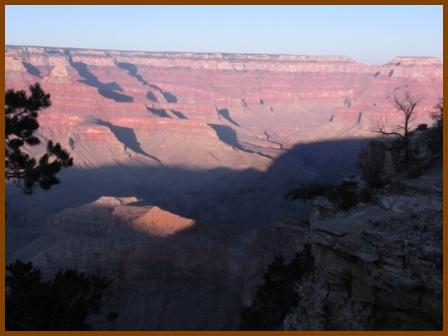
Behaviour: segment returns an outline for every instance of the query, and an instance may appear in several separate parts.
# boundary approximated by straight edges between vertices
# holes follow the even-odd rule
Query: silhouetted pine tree
[[[286,315],[299,303],[299,296],[295,289],[297,283],[302,279],[304,275],[308,274],[314,270],[314,258],[311,252],[311,247],[308,243],[302,251],[297,252],[294,258],[290,264],[285,264],[284,260],[282,256],[277,256],[268,267],[267,271],[263,276],[263,282],[257,289],[254,301],[251,306],[244,307],[241,312],[240,330],[279,330]]]
[[[33,267],[31,263],[25,263],[18,261],[7,266],[6,287],[6,330],[89,330],[93,328],[85,321],[90,314],[98,313],[101,307],[103,294],[109,285],[105,278],[94,275],[86,275],[75,270],[60,271],[48,281],[42,281],[40,270]]]
[[[93,275],[86,275],[75,270],[60,271],[48,281],[41,280],[41,271],[33,267],[31,263],[18,261],[7,266],[6,285],[6,330],[88,330],[92,327],[85,321],[90,314],[99,312],[103,295],[110,284],[104,278]],[[23,151],[23,146],[35,146],[41,143],[35,134],[39,127],[37,119],[39,110],[47,108],[51,105],[50,96],[43,91],[38,83],[30,87],[30,96],[23,90],[18,91],[12,90],[5,91],[5,176],[7,180],[11,180],[27,194],[31,194],[37,185],[46,190],[59,182],[55,175],[63,168],[73,166],[73,160],[59,143],[54,144],[50,139],[47,143],[46,152],[37,160]],[[117,318],[117,313],[108,313],[108,321]]]
[[[59,143],[54,144],[50,139],[46,146],[46,152],[37,160],[23,151],[23,145],[34,146],[40,144],[40,140],[35,134],[39,127],[38,119],[38,112],[43,109],[48,108],[51,104],[50,95],[44,92],[41,88],[39,83],[30,86],[30,96],[23,90],[16,91],[12,89],[5,91],[5,176],[7,180],[11,180],[27,194],[31,194],[36,184],[46,190],[59,183],[59,181],[56,175],[62,168],[73,166],[73,160],[67,152],[63,149]]]

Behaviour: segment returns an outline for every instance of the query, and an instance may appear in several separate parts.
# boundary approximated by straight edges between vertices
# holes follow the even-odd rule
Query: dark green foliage
[[[406,139],[396,139],[391,142],[390,152],[391,152],[392,161],[395,173],[407,175],[408,171],[417,171],[416,166],[420,166],[421,162],[421,147],[425,141],[429,141],[428,137],[418,137]],[[431,133],[432,128],[424,131]],[[414,135],[416,131],[413,131],[408,134]]]
[[[306,202],[320,196],[325,197],[331,202],[340,210],[348,210],[362,201],[367,203],[371,198],[371,192],[367,189],[359,190],[357,181],[344,181],[338,185],[322,184],[313,184],[303,185],[299,188],[291,191],[285,197],[291,200],[301,199]]]
[[[18,261],[7,266],[6,287],[6,330],[88,330],[92,327],[85,321],[90,314],[99,312],[103,295],[109,284],[104,278],[92,275],[86,275],[73,270],[60,271],[51,279],[47,281],[42,280],[40,271],[28,263]],[[7,180],[11,180],[27,194],[31,194],[37,185],[46,190],[59,183],[56,175],[62,168],[72,166],[74,161],[59,143],[54,144],[50,139],[47,143],[45,153],[37,160],[23,151],[26,147],[40,145],[40,140],[35,134],[39,127],[37,119],[39,110],[47,108],[51,105],[50,96],[43,91],[38,83],[30,86],[30,96],[23,90],[18,91],[12,90],[5,91],[5,176]]]
[[[7,266],[6,287],[6,330],[89,330],[93,328],[85,321],[90,314],[99,313],[101,307],[103,294],[110,284],[103,278],[93,275],[86,275],[73,270],[60,271],[51,279],[47,281],[41,280],[41,271],[33,267],[31,263],[25,263],[18,261]]]
[[[360,153],[358,157],[357,164],[358,170],[362,179],[365,181],[370,188],[379,188],[383,187],[386,183],[384,167],[386,154],[386,149],[383,143],[379,141],[370,141],[364,149]]]
[[[405,159],[405,155],[403,154],[405,145],[404,144],[404,140],[398,138],[393,140],[392,139],[390,146],[390,150],[392,161],[393,167],[396,173],[397,172],[401,172],[407,169],[408,166]]]
[[[269,265],[267,271],[263,277],[263,282],[257,289],[255,298],[253,304],[242,309],[241,313],[240,330],[279,330],[283,321],[286,316],[299,302],[299,296],[295,289],[297,283],[306,275],[314,270],[314,258],[311,252],[311,247],[308,243],[302,251],[297,252],[291,263],[285,264],[283,257],[279,256]]]
[[[38,83],[30,86],[30,96],[24,90],[16,91],[11,89],[5,92],[5,179],[12,180],[27,194],[31,194],[36,185],[46,190],[59,183],[59,181],[56,175],[62,168],[72,166],[74,161],[67,152],[63,149],[59,143],[54,144],[50,139],[46,147],[46,153],[38,160],[31,157],[23,151],[23,146],[35,146],[40,144],[40,140],[35,134],[39,127],[38,119],[38,112],[43,109],[47,108],[51,105],[50,96],[43,91]]]
[[[115,319],[119,316],[118,312],[109,312],[106,316],[107,321],[111,322],[117,320]]]
[[[428,125],[426,124],[419,124],[416,128],[417,131],[422,131],[428,129]]]
[[[434,120],[434,127],[438,127],[439,128],[443,127],[443,98],[442,100],[441,98],[435,107],[435,111],[431,114],[431,118]]]
[[[298,301],[298,294],[294,292],[293,284],[289,278],[289,273],[282,257],[276,257],[273,262],[268,266],[268,270],[263,277],[264,282],[257,289],[255,300],[251,307],[244,307],[241,313],[241,330],[274,330],[278,328],[283,318],[294,306]]]
[[[302,279],[303,275],[311,273],[315,268],[314,259],[311,248],[311,246],[308,242],[304,247],[302,251],[298,251],[295,255],[294,258],[288,266],[288,270],[291,278],[295,279],[299,276]]]
[[[368,202],[372,202],[373,199],[372,190],[368,188],[364,188],[360,190],[359,189],[358,196],[358,200],[361,202],[367,203]]]
[[[302,184],[301,187],[290,191],[285,197],[292,200],[300,199],[306,202],[315,198],[319,196],[323,196],[328,197],[333,191],[333,185],[313,183],[308,185]]]
[[[357,205],[360,200],[358,189],[358,183],[351,181],[343,181],[341,184],[337,185],[333,188],[333,192],[329,195],[329,199],[332,203],[336,204],[337,208],[341,210],[347,210]]]
[[[408,168],[405,175],[407,178],[414,179],[422,175],[423,173],[423,169],[420,164],[415,163],[412,167]]]
[[[435,107],[435,111],[433,112],[431,116],[434,122],[433,126],[430,130],[430,134],[429,136],[430,142],[430,146],[432,153],[436,155],[438,154],[442,155],[443,141],[443,102],[442,98]]]
[[[434,160],[438,160],[442,156],[443,140],[443,101],[440,100],[431,116],[434,122],[431,128],[421,127],[409,133],[413,136],[409,138],[407,161],[405,160],[406,156],[403,147],[403,143],[398,138],[392,143],[391,150],[395,171],[408,178],[417,178],[423,173],[425,169],[433,164]],[[420,133],[416,133],[419,129]]]

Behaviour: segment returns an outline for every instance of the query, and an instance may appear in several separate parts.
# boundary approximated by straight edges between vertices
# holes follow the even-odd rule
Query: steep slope
[[[133,130],[142,146],[150,146],[152,139],[148,132],[148,122],[153,129],[171,135],[175,134],[168,126],[175,120],[187,130],[195,131],[199,122],[206,124],[220,124],[233,128],[237,139],[242,138],[250,146],[260,146],[260,153],[272,143],[266,138],[266,133],[286,148],[296,142],[368,135],[371,119],[386,118],[392,125],[400,121],[400,115],[390,103],[395,91],[405,88],[418,98],[424,98],[419,109],[418,121],[427,122],[429,113],[441,95],[442,66],[436,59],[426,58],[399,57],[382,66],[360,64],[347,57],[331,56],[305,56],[183,53],[152,53],[9,46],[6,51],[6,87],[22,88],[35,81],[40,81],[43,87],[52,94],[53,107],[44,113],[50,120],[42,118],[41,130],[58,133],[58,124],[51,123],[51,119],[69,126],[58,140],[64,143],[69,141],[70,131],[84,124],[92,127],[93,119],[99,119],[118,126],[125,121]],[[242,156],[256,169],[266,169],[267,163],[257,157],[257,151],[228,152],[225,156],[232,162],[240,162]],[[181,164],[190,166],[200,160],[187,155],[180,160],[167,159],[166,164]],[[203,159],[207,151],[218,157],[223,148],[213,150],[205,149],[200,161],[206,166],[211,163]],[[177,141],[178,152],[188,151],[192,144]],[[163,147],[151,154],[157,158],[167,151]],[[208,132],[204,130],[200,141],[209,142]],[[144,139],[138,138],[141,132],[149,135]],[[266,155],[276,157],[280,152],[272,152]]]
[[[381,118],[392,126],[402,119],[391,103],[394,93],[406,89],[421,100],[416,122],[426,122],[442,92],[442,64],[431,58],[397,58],[385,65],[363,65],[343,56],[308,56],[201,53],[161,53],[6,46],[6,88],[22,89],[37,81],[50,93],[53,105],[39,115],[39,134],[42,139],[52,139],[68,147],[76,166],[60,173],[62,183],[47,193],[39,191],[30,199],[7,186],[8,220],[15,225],[7,225],[7,260],[31,260],[47,274],[71,266],[88,272],[101,271],[115,280],[105,309],[121,313],[114,325],[101,316],[94,321],[96,327],[106,329],[234,329],[238,326],[240,306],[250,301],[265,265],[276,255],[294,253],[303,242],[307,230],[293,222],[308,209],[283,199],[283,195],[293,187],[308,181],[332,182],[353,173],[357,153],[370,133],[370,121]],[[43,147],[30,148],[31,155],[39,155]]]
[[[213,189],[221,191],[242,183],[237,189],[253,188],[253,179],[229,181],[235,173],[253,169],[267,174],[288,156],[292,164],[282,166],[282,176],[278,179],[283,185],[289,180],[305,182],[311,178],[324,179],[331,174],[323,169],[328,163],[323,158],[333,155],[334,148],[323,145],[315,164],[305,158],[309,155],[293,148],[314,148],[313,143],[371,136],[370,127],[372,120],[383,119],[391,126],[401,121],[401,115],[392,105],[393,93],[406,89],[417,98],[424,98],[418,107],[416,123],[427,122],[435,104],[441,96],[442,80],[442,66],[438,60],[430,58],[399,57],[384,65],[364,65],[342,56],[312,56],[197,53],[163,53],[7,46],[5,55],[6,69],[6,87],[21,89],[38,80],[51,95],[53,105],[41,113],[39,120],[41,137],[55,140],[66,146],[74,157],[76,168],[63,173],[66,180],[85,179],[66,188],[65,198],[86,194],[82,200],[64,202],[64,206],[80,205],[104,194],[111,194],[104,176],[110,176],[109,185],[129,182],[136,187],[125,191],[156,202],[162,189],[173,189],[175,195]],[[88,185],[96,180],[80,176],[87,172],[100,171],[98,179],[103,181],[102,192],[87,196],[88,189],[77,190],[81,184]],[[199,183],[188,183],[185,178],[178,179],[173,170],[207,172],[201,186],[199,178],[189,178]],[[351,164],[352,154],[344,150],[340,160]],[[43,148],[34,148],[32,154],[38,154]],[[151,182],[153,175],[159,184]],[[196,185],[191,190],[185,184]],[[53,202],[63,201],[59,196]],[[165,187],[160,184],[169,181]]]
[[[284,328],[290,330],[439,330],[442,326],[442,195],[441,162],[416,180],[405,179],[394,183],[377,195],[377,205],[360,205],[348,212],[338,212],[325,200],[316,200],[310,222],[310,236],[317,270],[297,287],[300,298],[298,307],[285,319]]]
[[[230,225],[220,226],[196,222],[154,206],[143,206],[136,197],[102,197],[91,203],[65,210],[51,217],[47,222],[38,238],[12,255],[11,259],[30,260],[47,275],[59,269],[73,268],[89,272],[99,272],[112,280],[112,290],[108,293],[102,315],[93,317],[95,327],[101,329],[183,329],[237,329],[239,321],[239,310],[245,298],[251,295],[265,266],[273,256],[286,250],[294,251],[299,241],[292,233],[298,232],[298,227],[278,224],[268,228],[250,229]],[[117,311],[120,315],[113,325],[104,316],[110,311]]]

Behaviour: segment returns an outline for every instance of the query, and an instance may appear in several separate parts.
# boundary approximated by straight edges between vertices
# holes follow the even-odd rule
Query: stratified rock
[[[243,302],[250,302],[266,266],[275,255],[281,254],[290,257],[300,245],[301,237],[291,234],[301,232],[300,227],[280,222],[272,227],[254,229],[237,226],[199,223],[156,206],[140,205],[136,197],[119,197],[103,196],[93,202],[74,208],[68,208],[51,217],[44,226],[40,236],[10,256],[11,260],[30,261],[42,270],[43,275],[47,277],[62,269],[72,269],[92,273],[99,273],[113,282],[100,316],[92,316],[92,322],[96,329],[168,330],[203,329],[237,329],[239,325],[239,315]],[[115,324],[108,322],[105,316],[110,310],[120,313]]]
[[[393,188],[378,195],[378,205],[365,205],[357,207],[348,212],[337,212],[330,207],[323,211],[325,203],[319,201],[311,219],[311,241],[316,264],[316,271],[308,278],[298,285],[298,292],[301,298],[298,307],[285,319],[284,328],[290,330],[436,330],[442,327],[442,196],[434,187],[441,186],[440,166],[426,173],[417,180],[402,180],[399,187]]]
[[[431,123],[430,114],[442,93],[442,64],[436,58],[399,57],[384,65],[361,64],[345,56],[261,55],[245,54],[143,52],[7,46],[5,55],[7,88],[23,89],[35,81],[40,81],[43,89],[51,93],[52,107],[39,116],[41,134],[65,144],[72,140],[72,153],[78,166],[92,167],[120,162],[143,162],[147,165],[169,164],[198,168],[228,167],[234,169],[253,168],[263,170],[286,149],[299,142],[371,136],[371,120],[384,119],[392,127],[401,121],[401,114],[393,107],[393,96],[396,91],[406,88],[416,99],[423,98],[419,104],[416,123]],[[221,125],[229,128],[217,135],[210,125]],[[40,76],[35,75],[24,67],[24,62],[39,70]]]
[[[293,186],[309,180],[333,180],[350,171],[363,139],[371,136],[370,121],[381,118],[393,126],[402,120],[392,103],[394,91],[405,87],[421,101],[416,122],[431,122],[430,115],[442,93],[442,63],[430,58],[401,58],[385,65],[365,65],[344,56],[255,55],[211,53],[161,53],[7,46],[5,56],[6,88],[24,89],[37,80],[51,94],[52,106],[39,114],[41,140],[51,139],[70,149],[76,166],[61,173],[61,184],[48,193],[38,193],[31,202],[14,193],[7,200],[14,226],[8,226],[8,260],[31,260],[48,275],[65,268],[104,273],[114,281],[113,295],[108,298],[106,308],[121,313],[114,325],[101,318],[94,323],[98,329],[237,329],[241,304],[250,304],[266,266],[278,254],[290,257],[310,234],[306,229],[289,221],[304,209],[280,197]],[[372,244],[364,244],[364,236],[370,230],[361,213],[350,219],[359,224],[359,229],[320,220],[322,229],[312,232],[320,262],[338,262],[356,275],[363,272],[342,257],[356,258],[361,263],[374,264],[385,260],[383,268],[398,267],[400,259],[388,254],[391,248],[375,247],[383,237],[398,239],[393,231],[379,231],[379,238],[372,234]],[[382,206],[367,210],[374,216],[414,207],[414,202],[387,195],[382,196]],[[413,287],[415,279],[407,274],[380,273],[385,280]],[[421,300],[426,310],[437,310],[436,302],[429,295]],[[322,279],[329,283],[341,275],[331,267]],[[43,145],[30,148],[30,155],[37,156],[45,150]],[[318,305],[327,294],[323,290],[316,301],[316,311],[327,311]],[[338,308],[341,302],[337,291],[328,294]],[[371,301],[371,284],[360,292]],[[418,259],[414,261],[425,271],[429,261]],[[424,252],[437,254],[437,246],[428,245]],[[316,328],[327,322],[316,319],[308,324]],[[104,197],[100,195],[139,195],[130,198]],[[331,212],[323,202],[316,213]],[[379,303],[391,297],[378,291]],[[411,237],[410,242],[418,247],[420,242]],[[328,326],[345,325],[337,321]],[[361,316],[358,325],[365,325]],[[358,280],[353,286],[362,287]]]

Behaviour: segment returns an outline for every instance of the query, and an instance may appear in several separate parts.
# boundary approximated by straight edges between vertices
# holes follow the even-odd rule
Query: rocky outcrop
[[[43,88],[51,93],[53,106],[42,114],[41,129],[44,135],[56,131],[63,143],[79,127],[92,124],[91,117],[113,123],[126,118],[140,120],[132,126],[137,134],[147,123],[163,119],[181,122],[183,128],[195,132],[198,120],[204,124],[221,124],[232,126],[239,137],[247,137],[266,146],[263,136],[266,129],[273,138],[282,138],[285,144],[306,141],[370,135],[370,120],[384,118],[392,125],[400,121],[400,114],[395,111],[391,98],[396,90],[407,89],[418,98],[426,98],[420,103],[418,121],[428,122],[430,113],[442,92],[442,64],[435,58],[398,57],[385,65],[365,65],[343,56],[263,55],[208,53],[166,53],[7,46],[5,55],[6,69],[6,87],[23,88],[36,81],[40,81]],[[246,152],[242,154],[255,169],[264,169],[267,163],[253,158],[258,155]],[[63,130],[45,117],[49,115],[71,126]],[[165,134],[171,131],[162,122],[155,126]],[[228,117],[216,113],[216,106],[221,110],[227,110]],[[71,116],[76,116],[80,119],[74,124]],[[150,143],[152,139],[142,139],[142,143]],[[278,152],[266,153],[270,156],[278,156]],[[202,158],[205,165],[213,161]],[[185,160],[182,164],[191,165],[191,161]],[[206,136],[202,134],[202,141],[207,141]],[[181,113],[171,114],[172,109]],[[153,153],[158,158],[160,153]],[[236,158],[233,162],[242,161]]]
[[[186,230],[194,225],[194,220],[182,217],[174,214],[168,213],[157,207],[153,207],[135,221],[133,227],[139,230],[158,236],[165,236],[172,235],[183,230]]]
[[[168,330],[203,329],[237,329],[239,324],[239,313],[243,303],[250,302],[264,269],[276,254],[288,255],[300,246],[301,237],[294,234],[300,232],[300,227],[279,223],[269,227],[256,229],[239,226],[200,223],[155,206],[144,205],[137,197],[102,197],[93,202],[78,207],[66,209],[51,217],[45,224],[39,237],[9,256],[9,262],[18,259],[31,262],[42,270],[43,276],[48,276],[62,269],[75,269],[90,273],[99,273],[112,281],[112,287],[108,293],[100,315],[92,316],[92,322],[96,329]],[[118,312],[119,316],[113,324],[104,317],[110,312]]]
[[[300,299],[298,308],[285,319],[284,328],[290,330],[439,330],[442,325],[442,216],[441,166],[426,172],[420,179],[396,182],[377,195],[377,205],[361,205],[348,212],[335,212],[325,200],[317,200],[311,219],[310,234],[317,270],[308,278],[297,286]]]
[[[51,139],[69,148],[76,166],[61,173],[61,183],[49,193],[39,193],[30,201],[8,187],[8,219],[15,223],[8,227],[8,260],[31,260],[48,275],[62,268],[75,268],[89,272],[102,271],[114,280],[114,290],[105,308],[121,313],[114,326],[101,319],[94,322],[97,328],[160,329],[234,329],[238,327],[240,306],[249,304],[266,265],[278,254],[288,255],[297,251],[309,233],[289,221],[305,209],[281,198],[291,187],[310,180],[333,180],[350,171],[363,138],[371,136],[369,121],[383,117],[391,126],[401,122],[401,115],[393,108],[392,99],[395,90],[407,89],[421,100],[416,122],[426,122],[442,92],[442,65],[432,59],[401,58],[384,65],[365,65],[343,56],[254,55],[210,53],[152,53],[59,48],[6,46],[6,88],[22,89],[37,81],[51,94],[52,106],[39,114],[39,135],[43,140]],[[385,194],[377,211],[390,212],[405,207],[409,199],[389,200]],[[340,243],[313,233],[314,239],[328,240],[328,246],[316,240],[323,257]],[[39,156],[44,148],[37,146],[29,150],[32,156]],[[104,197],[100,195],[138,195],[138,198]],[[369,256],[370,249],[356,254]]]

